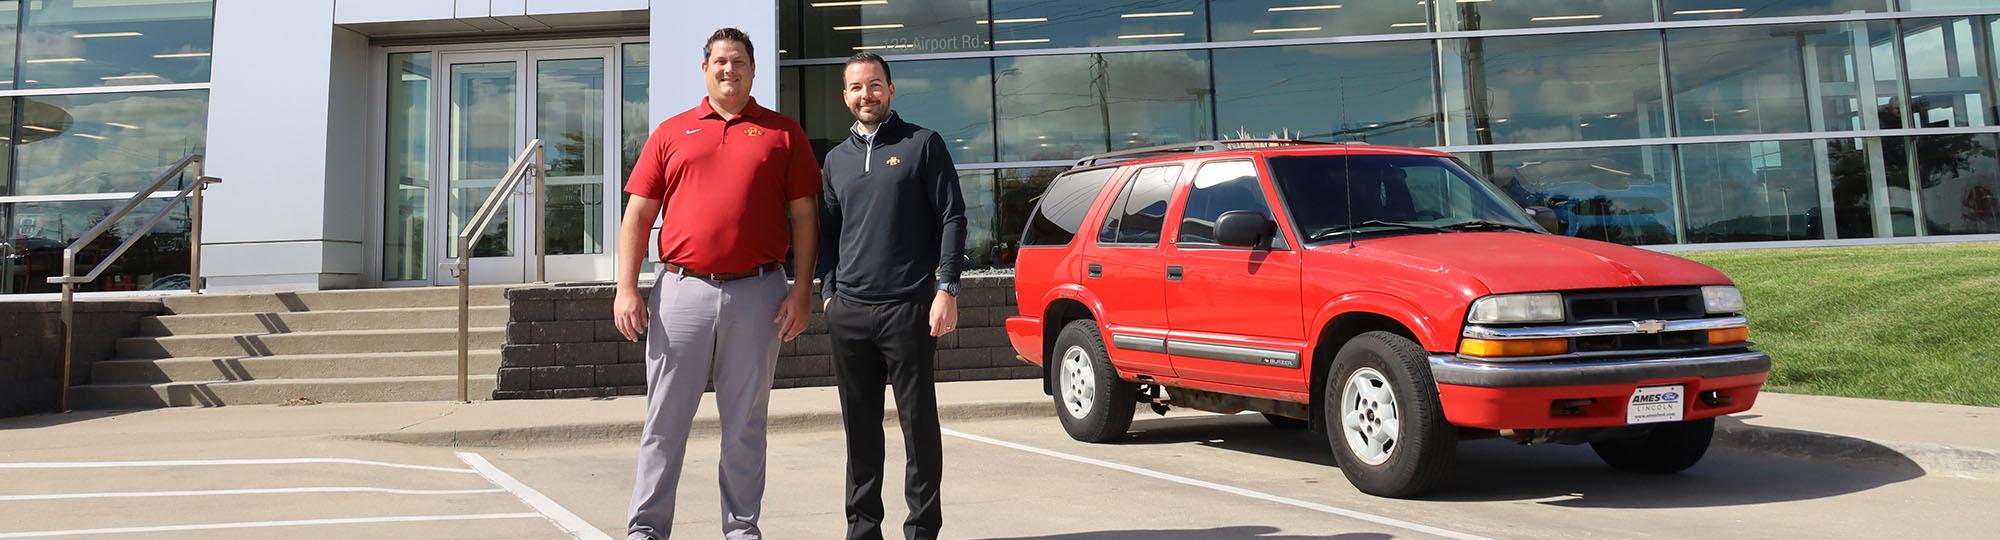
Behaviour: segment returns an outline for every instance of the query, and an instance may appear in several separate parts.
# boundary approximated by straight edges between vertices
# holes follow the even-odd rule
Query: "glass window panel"
[[[1886,203],[1879,203],[1887,207],[1879,212],[1886,212],[1888,223],[1886,227],[1877,227],[1878,236],[1911,237],[1917,234],[1918,225],[1915,205],[1914,184],[1916,170],[1909,166],[1914,157],[1907,137],[1881,137],[1880,141],[1883,148],[1883,161],[1886,180]]]
[[[22,97],[16,156],[18,166],[15,195],[133,192],[145,188],[162,170],[188,155],[201,152],[205,138],[207,90]]]
[[[1098,243],[1106,243],[1154,245],[1158,243],[1167,208],[1167,202],[1182,169],[1179,165],[1148,167],[1137,172],[1132,179],[1123,189],[1099,233]]]
[[[1996,158],[1995,134],[1964,134],[1960,135],[1937,135],[1913,137],[1926,234],[1935,235],[2000,233],[2000,158]]]
[[[446,181],[448,185],[447,214],[449,218],[447,238],[457,237],[505,174],[518,150],[517,78],[519,67],[515,62],[456,63],[449,67],[448,92],[451,113],[447,122]],[[513,254],[511,212],[498,212],[473,247],[473,257],[505,257]],[[446,257],[458,257],[456,242],[446,245]]]
[[[383,241],[383,281],[423,280],[429,276],[426,254],[427,222],[432,175],[430,153],[432,109],[431,98],[435,83],[431,52],[392,54],[388,56],[386,142],[386,157]]]
[[[20,0],[0,0],[0,89],[16,88],[17,48],[20,14]]]
[[[983,0],[944,0],[865,2],[795,0],[787,4],[803,3],[801,18],[803,56],[809,58],[843,58],[863,50],[885,55],[988,50],[987,25],[980,22],[987,19],[987,3]]]
[[[1408,1],[1295,0],[1211,0],[1209,4],[1213,41],[1306,38],[1345,35],[1383,34],[1428,31],[1428,6],[1426,2]]]
[[[801,12],[805,7],[805,2],[792,0],[778,2],[777,10],[779,19],[777,29],[779,33],[778,42],[778,55],[781,60],[800,58],[804,56],[801,41],[801,36],[803,29],[800,23]]]
[[[1207,51],[1174,51],[1131,53],[996,58],[995,67],[1000,161],[1073,159],[1090,154],[1119,149],[1200,140],[1213,136]]]
[[[1836,238],[1868,238],[1875,237],[1873,195],[1877,175],[1882,173],[1870,156],[1869,139],[1835,139],[1826,141],[1827,149],[1820,166],[1830,173],[1833,207],[1829,213],[1817,207],[1809,210],[1831,216]],[[1809,218],[1807,226],[1823,225]],[[1814,238],[1822,238],[1822,234],[1808,234]]]
[[[1986,78],[1982,76],[1985,51],[1975,18],[1953,18],[1949,19],[1914,19],[1901,21],[1910,92],[1910,115],[1913,127],[1955,127],[1991,125],[1987,109],[1992,102]]]
[[[13,257],[4,264],[7,293],[42,293],[59,291],[59,286],[47,283],[47,278],[62,275],[62,255],[65,248],[126,202],[120,201],[31,202],[8,205],[6,238],[14,248]],[[174,205],[170,213],[130,249],[108,267],[98,280],[78,286],[78,291],[124,291],[154,289],[186,289],[189,283],[188,232],[190,223],[186,200]],[[83,272],[95,265],[167,205],[167,201],[155,199],[143,203],[77,255],[77,272]]]
[[[1808,37],[1824,32],[1821,25],[1728,27],[1668,30],[1666,36],[1678,126],[1680,135],[1725,135],[1807,131],[1808,125],[1802,50]]]
[[[1810,141],[1762,141],[1743,143],[1692,144],[1680,146],[1681,166],[1684,175],[1688,241],[1695,243],[1818,239],[1823,237],[1815,217],[1821,214],[1813,154]]]
[[[1668,244],[1677,242],[1678,222],[1672,157],[1666,146],[1495,152],[1487,154],[1490,168],[1484,176],[1505,195],[1523,207],[1540,206],[1551,208],[1559,225],[1552,233],[1631,245]]]
[[[897,91],[893,107],[901,119],[934,130],[945,140],[955,163],[978,163],[994,161],[993,90],[991,64],[987,59],[894,62],[891,73]],[[843,103],[838,109],[843,114],[848,114]],[[835,100],[841,99],[836,89]]]
[[[1662,8],[1668,21],[1821,15],[1860,12],[1881,12],[1890,11],[1893,0],[1662,0]]]
[[[1177,243],[1216,244],[1214,226],[1223,213],[1240,210],[1260,213],[1268,218],[1273,218],[1255,166],[1249,161],[1226,161],[1205,164],[1200,167],[1184,204],[1183,219],[1178,230]]]
[[[1034,48],[1149,45],[1168,43],[1194,43],[1206,41],[1206,8],[1203,0],[1151,0],[1135,2],[1056,2],[1048,0],[993,0],[991,24],[994,50]]]
[[[1955,10],[2000,7],[2000,0],[1900,0],[1904,11]]]
[[[209,78],[213,2],[209,0],[121,0],[97,2],[44,1],[30,3],[20,48],[20,88],[39,88],[206,82]]]
[[[1004,251],[996,234],[998,225],[996,212],[998,199],[996,192],[995,173],[991,170],[963,170],[958,172],[962,195],[964,199],[967,224],[966,248],[971,268],[993,268],[999,266],[998,257]]]
[[[649,116],[649,43],[636,43],[623,45],[621,57],[621,156],[622,160],[621,179],[628,179],[652,128]],[[788,109],[787,113],[796,114],[793,109]]]
[[[1289,137],[1328,141],[1355,141],[1404,146],[1436,146],[1438,117],[1433,89],[1434,54],[1429,41],[1394,42],[1214,50],[1217,122],[1222,135],[1240,137]]]
[[[1659,32],[1650,31],[1442,40],[1446,62],[1446,123],[1453,144],[1467,140],[1475,144],[1545,142],[1667,137],[1662,92]]]
[[[1799,27],[1800,50],[1808,79],[1818,83],[1807,88],[1808,100],[1818,100],[1819,112],[1812,125],[1815,131],[1846,131],[1868,129],[1896,129],[1902,127],[1901,63],[1894,60],[1897,54],[1894,22],[1887,21],[1857,21],[1831,24],[1818,27]]]
[[[1437,0],[1440,28],[1466,30],[1551,27],[1649,22],[1654,20],[1653,0]]]
[[[604,252],[604,202],[606,134],[606,61],[602,58],[540,60],[536,62],[535,101],[536,137],[544,141],[544,159],[547,197],[543,219],[544,244],[548,255],[599,254]]]

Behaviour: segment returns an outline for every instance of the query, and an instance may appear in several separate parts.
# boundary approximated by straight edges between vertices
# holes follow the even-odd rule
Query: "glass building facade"
[[[1562,234],[1635,245],[1887,238],[2000,233],[2000,106],[1993,101],[2000,51],[2000,0],[1174,0],[1051,2],[1040,0],[785,0],[780,3],[781,100],[823,150],[846,136],[852,120],[840,99],[841,63],[856,51],[873,51],[891,59],[902,116],[939,132],[953,148],[972,220],[971,256],[983,266],[1009,267],[1030,204],[1069,161],[1091,153],[1204,139],[1272,136],[1436,148],[1455,153],[1522,205],[1554,208]]]
[[[62,250],[177,160],[204,151],[213,11],[211,0],[0,0],[0,243],[0,294],[57,291],[45,278],[61,274]],[[187,288],[189,218],[183,202],[98,279],[80,289],[90,291]],[[78,255],[79,271],[97,263],[165,204],[164,199],[143,204]],[[163,191],[169,197],[193,179],[185,174]]]

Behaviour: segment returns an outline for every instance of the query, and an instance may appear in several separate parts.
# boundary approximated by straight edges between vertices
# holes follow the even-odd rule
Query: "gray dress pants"
[[[769,396],[779,349],[778,328],[773,321],[789,287],[782,272],[768,272],[760,276],[722,282],[661,272],[648,300],[649,326],[646,336],[647,406],[627,537],[666,539],[673,529],[676,492],[692,420],[707,385],[713,380],[722,436],[719,469],[722,533],[728,539],[762,539],[757,525],[765,483],[766,427]]]

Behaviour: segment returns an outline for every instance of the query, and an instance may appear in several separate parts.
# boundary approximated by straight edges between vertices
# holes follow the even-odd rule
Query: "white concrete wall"
[[[778,108],[777,1],[731,2],[727,8],[691,9],[687,6],[652,10],[649,30],[650,48],[649,116],[655,125],[696,105],[699,99],[706,96],[706,87],[701,75],[703,41],[717,29],[734,26],[748,34],[756,46],[755,58],[757,73],[752,89],[752,95],[760,105],[774,110]]]
[[[337,0],[334,21],[340,24],[352,24],[450,19],[455,17],[455,0]]]
[[[362,252],[358,234],[329,228],[329,213],[355,211],[328,199],[328,166],[331,141],[347,129],[329,116],[329,105],[334,102],[333,68],[336,49],[352,50],[352,39],[337,45],[333,0],[218,0],[215,5],[214,46],[208,125],[206,173],[226,181],[209,192],[203,237],[205,274],[213,288],[268,288],[313,289],[353,285],[356,276],[336,261],[358,259]]]

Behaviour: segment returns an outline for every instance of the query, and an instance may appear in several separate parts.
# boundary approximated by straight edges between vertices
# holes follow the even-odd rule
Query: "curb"
[[[481,428],[393,432],[338,437],[343,439],[443,447],[511,447],[639,440],[643,420],[635,418],[629,421],[542,425],[513,428]],[[940,421],[990,420],[1052,417],[1054,413],[1047,397],[1030,401],[1001,401],[940,404],[938,410]],[[772,413],[768,419],[768,429],[774,431],[821,431],[842,429],[842,412],[834,410]],[[712,414],[697,414],[690,431],[696,437],[715,436],[720,430],[719,417]],[[893,408],[887,408],[884,415],[885,424],[898,422]]]
[[[1734,417],[1723,417],[1716,422],[1714,444],[1719,447],[1791,458],[1917,471],[1930,475],[2000,481],[2000,451],[1938,444],[1885,441],[1880,442],[1833,434],[1745,424]]]

